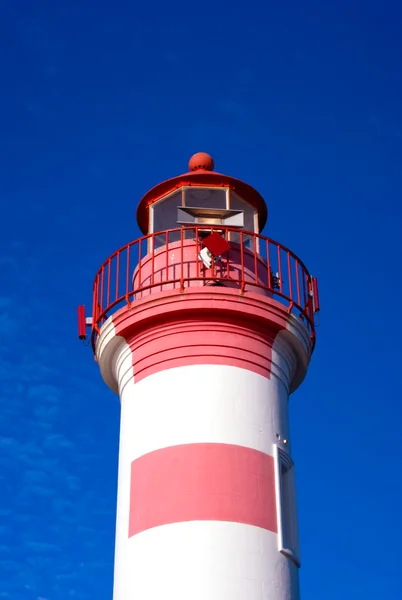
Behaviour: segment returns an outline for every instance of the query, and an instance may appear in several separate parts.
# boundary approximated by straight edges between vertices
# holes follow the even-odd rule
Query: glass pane
[[[175,242],[179,242],[181,238],[181,232],[179,231],[171,231],[168,233],[168,237],[166,237],[166,233],[164,232],[159,235],[155,235],[154,240],[155,245],[155,249],[157,249],[163,246],[166,246],[166,241],[168,244]]]
[[[153,205],[153,232],[162,231],[179,227],[177,223],[177,209],[181,204],[181,200],[182,192],[179,190],[161,200]]]
[[[229,191],[230,197],[230,210],[244,210],[244,231],[254,232],[254,220],[255,208],[249,204],[232,191]]]
[[[199,208],[226,208],[226,189],[220,188],[210,188],[185,188],[185,206]]]

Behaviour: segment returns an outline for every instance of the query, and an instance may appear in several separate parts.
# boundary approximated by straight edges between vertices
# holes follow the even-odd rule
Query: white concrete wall
[[[289,381],[292,365],[285,347],[277,346],[273,354],[273,367],[270,379],[241,368],[218,365],[197,365],[168,369],[147,377],[136,384],[130,375],[131,355],[123,341],[114,352],[114,374],[119,382],[122,406],[120,443],[114,600],[189,600],[298,600],[299,595],[297,566],[279,551],[277,534],[256,526],[218,521],[194,521],[158,526],[129,537],[130,482],[132,461],[154,450],[182,444],[208,443],[229,444],[247,447],[274,456],[274,443],[289,452],[289,431],[287,406]]]

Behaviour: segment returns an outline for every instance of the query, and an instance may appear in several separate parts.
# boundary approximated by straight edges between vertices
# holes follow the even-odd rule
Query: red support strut
[[[78,305],[78,335],[79,339],[84,340],[86,339],[86,324],[85,307],[84,305],[80,305],[79,307]]]

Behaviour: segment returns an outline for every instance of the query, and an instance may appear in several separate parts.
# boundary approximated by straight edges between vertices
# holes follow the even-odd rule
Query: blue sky
[[[400,359],[402,136],[402,10],[399,2],[360,1],[250,2],[225,10],[223,3],[149,3],[145,6],[116,0],[113,8],[103,0],[0,1],[1,144],[0,329],[0,600],[109,600],[112,596],[113,557],[119,415],[118,399],[103,385],[90,351],[76,340],[76,304],[90,303],[92,280],[101,262],[118,247],[139,235],[135,219],[136,204],[143,193],[160,181],[184,171],[191,153],[201,150],[212,153],[217,169],[253,184],[268,201],[269,219],[265,233],[293,249],[319,279],[322,310],[317,345],[307,380],[291,399],[292,442],[297,471],[302,564],[301,581],[303,597],[318,600],[397,598],[401,592],[399,536],[402,528]]]

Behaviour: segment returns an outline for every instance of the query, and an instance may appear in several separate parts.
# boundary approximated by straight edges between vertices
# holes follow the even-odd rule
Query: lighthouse
[[[314,314],[319,310],[317,282],[294,252],[261,233],[268,219],[267,205],[261,195],[247,183],[215,171],[213,158],[204,152],[190,158],[188,172],[157,184],[138,202],[137,221],[143,237],[127,243],[105,260],[94,278],[92,314],[87,317],[83,306],[79,307],[79,336],[84,339],[89,328],[93,350],[104,382],[120,397],[121,410],[114,581],[114,600],[297,600],[299,596],[299,552],[294,469],[288,413],[289,395],[303,382],[315,344]]]

